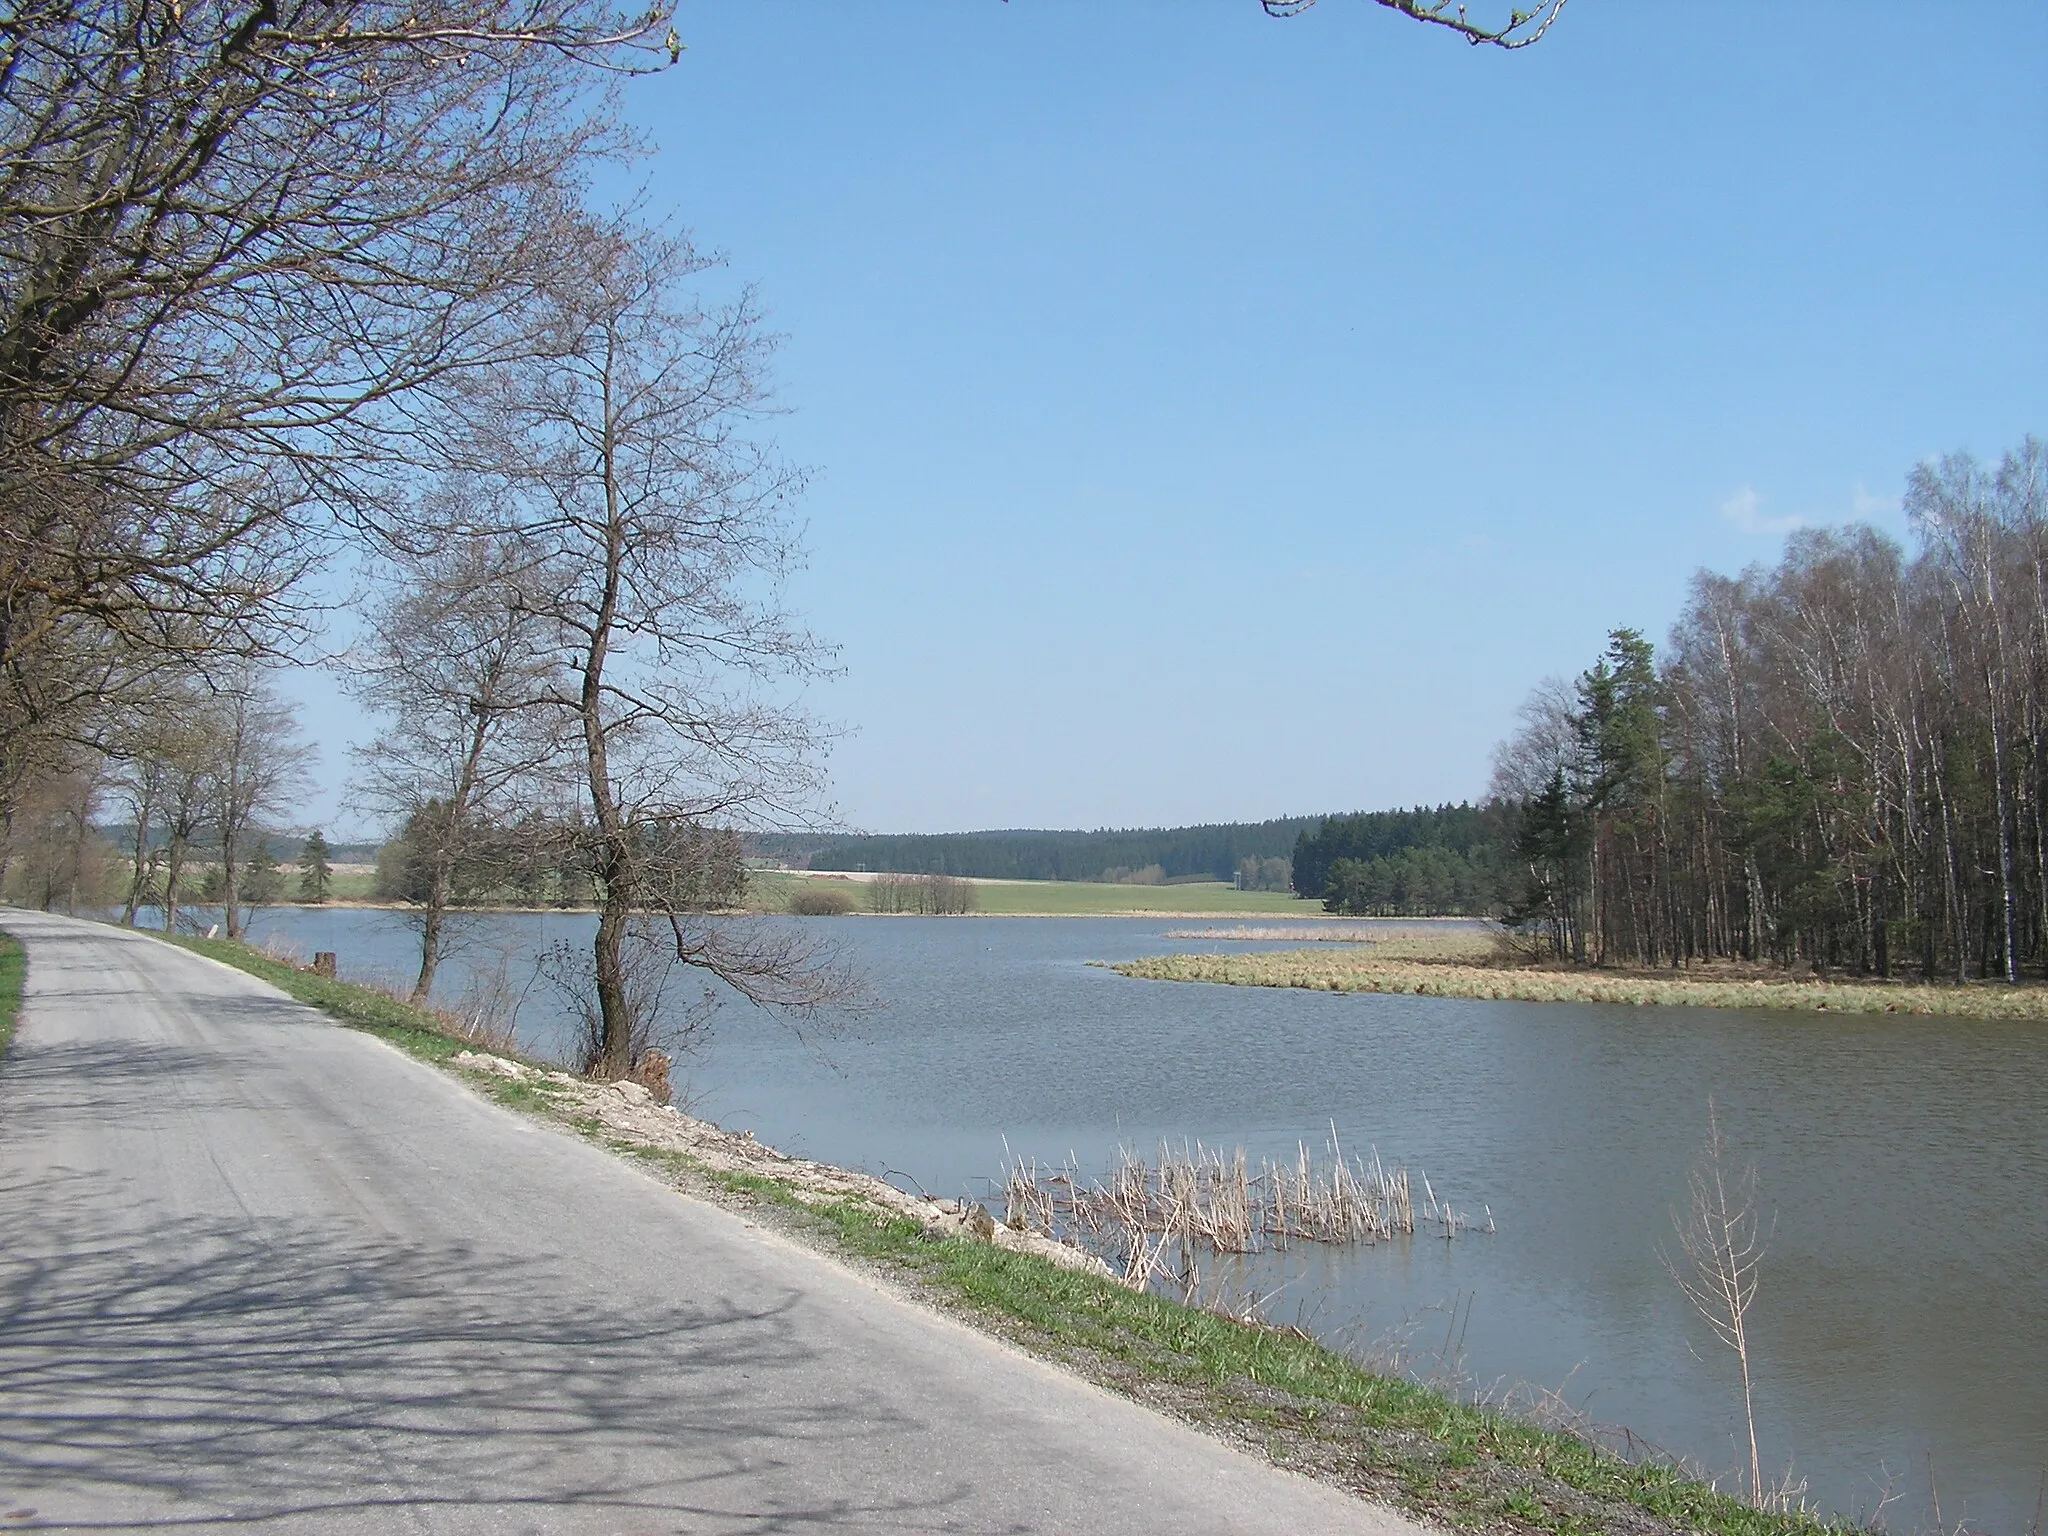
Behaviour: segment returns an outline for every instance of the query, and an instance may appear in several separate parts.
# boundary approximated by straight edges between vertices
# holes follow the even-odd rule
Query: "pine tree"
[[[332,876],[331,849],[320,829],[315,828],[306,838],[297,862],[301,871],[299,889],[301,901],[311,903],[324,903],[328,899]]]

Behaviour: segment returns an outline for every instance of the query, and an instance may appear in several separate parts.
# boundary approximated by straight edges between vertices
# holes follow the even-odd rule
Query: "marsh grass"
[[[1933,984],[1720,973],[1642,972],[1476,963],[1469,957],[1396,956],[1372,945],[1363,953],[1317,950],[1154,956],[1115,965],[1118,973],[1140,979],[1479,999],[1796,1010],[2035,1020],[2048,1019],[2048,986],[1990,982]]]

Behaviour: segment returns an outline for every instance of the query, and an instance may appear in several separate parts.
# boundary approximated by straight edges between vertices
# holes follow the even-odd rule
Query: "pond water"
[[[1661,1264],[1713,1097],[1733,1150],[1756,1165],[1774,1228],[1753,1318],[1758,1418],[1768,1476],[1790,1472],[1824,1510],[1867,1517],[1889,1487],[1893,1528],[1931,1526],[1934,1487],[1944,1522],[2017,1535],[2033,1521],[2048,1455],[2048,1030],[2033,1025],[1693,1009],[1493,1002],[1135,982],[1088,963],[1216,945],[1165,936],[1188,919],[823,919],[881,1003],[830,1037],[800,1038],[744,1004],[721,1010],[712,1044],[684,1065],[696,1112],[791,1151],[891,1175],[938,1193],[989,1194],[1009,1153],[1104,1171],[1120,1142],[1144,1151],[1185,1137],[1277,1156],[1330,1137],[1420,1170],[1462,1210],[1491,1209],[1497,1232],[1293,1252],[1270,1314],[1350,1345],[1405,1338],[1413,1370],[1460,1372],[1468,1389],[1558,1389],[1574,1407],[1722,1472],[1743,1461],[1737,1374]],[[339,952],[344,976],[406,973],[412,933],[395,913],[277,909],[258,914],[253,934]],[[443,977],[453,995],[470,965],[589,939],[588,916],[476,918],[472,946]],[[544,984],[530,992],[521,1030],[531,1049],[561,1055],[570,1048],[564,1019]]]

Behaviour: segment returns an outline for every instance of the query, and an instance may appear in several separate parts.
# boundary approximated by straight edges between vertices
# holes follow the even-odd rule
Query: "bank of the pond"
[[[532,1063],[477,1050],[447,1033],[441,1019],[368,989],[301,971],[239,943],[178,938],[180,945],[232,965],[462,1078],[508,1107],[550,1119],[656,1172],[681,1192],[733,1206],[890,1281],[915,1297],[1115,1391],[1198,1425],[1273,1462],[1423,1516],[1479,1531],[1742,1536],[1816,1536],[1848,1529],[1803,1515],[1758,1511],[1667,1462],[1626,1460],[1586,1439],[1368,1369],[1295,1329],[1246,1323],[1127,1288],[1095,1268],[1020,1247],[978,1209],[910,1197],[865,1175],[793,1158],[649,1103],[635,1085],[596,1085]]]
[[[1332,952],[1331,947],[1282,951],[1159,955],[1116,964],[1109,968],[1135,979],[1329,991],[1407,994],[1448,998],[1930,1015],[1983,1019],[2048,1020],[2048,986],[1984,982],[1933,984],[1826,978],[1767,977],[1483,964],[1468,960],[1403,958],[1361,944],[1359,952]]]

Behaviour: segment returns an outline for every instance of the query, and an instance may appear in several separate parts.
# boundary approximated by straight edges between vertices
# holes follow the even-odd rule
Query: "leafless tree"
[[[723,873],[738,863],[717,853],[709,830],[789,825],[815,796],[817,731],[786,692],[820,667],[821,650],[781,606],[779,585],[798,549],[789,505],[802,476],[778,460],[754,427],[767,405],[760,377],[768,346],[749,298],[719,310],[700,307],[686,286],[707,264],[678,237],[569,220],[557,238],[576,252],[575,275],[558,285],[533,361],[504,367],[468,397],[458,454],[477,486],[470,505],[497,509],[490,535],[518,551],[518,589],[548,636],[556,664],[526,702],[567,722],[586,812],[578,849],[599,901],[591,983],[604,1043],[592,1067],[614,1077],[631,1072],[635,1006],[624,951],[636,913],[664,922],[673,960],[708,972],[750,1000],[803,1011],[836,996],[840,979],[785,927],[701,915],[728,902]]]
[[[187,867],[195,841],[213,817],[211,772],[204,714],[196,712],[183,722],[180,731],[165,742],[165,780],[160,812],[164,836],[161,890],[164,932],[176,932]]]
[[[1748,1322],[1769,1237],[1759,1226],[1756,1171],[1751,1164],[1735,1172],[1712,1099],[1708,1102],[1709,1138],[1689,1177],[1686,1210],[1672,1213],[1685,1263],[1680,1264],[1663,1254],[1666,1268],[1718,1338],[1738,1359],[1748,1445],[1750,1498],[1754,1507],[1766,1508],[1767,1497],[1761,1479],[1753,1390],[1751,1343]]]
[[[1567,0],[1537,0],[1526,9],[1509,9],[1507,21],[1490,25],[1470,18],[1464,0],[1372,0],[1375,4],[1416,20],[1449,29],[1474,46],[1491,45],[1513,50],[1531,45],[1543,37],[1560,14]],[[1294,17],[1311,8],[1317,0],[1261,0],[1268,15],[1280,17]]]
[[[98,905],[114,892],[111,849],[98,834],[96,823],[106,785],[106,765],[102,759],[87,756],[61,771],[41,777],[22,799],[8,831],[3,885],[10,899],[49,910],[76,912],[81,905]]]
[[[207,760],[212,824],[219,838],[225,927],[228,938],[240,938],[245,923],[238,887],[251,842],[262,819],[287,813],[304,789],[314,752],[300,740],[296,714],[261,674],[249,671],[222,690],[205,715],[206,735],[202,748]]]
[[[533,704],[561,691],[559,655],[522,580],[529,575],[517,543],[459,536],[435,552],[400,559],[387,574],[385,598],[371,615],[367,639],[344,660],[344,686],[386,722],[378,738],[356,752],[355,802],[403,829],[409,873],[404,894],[416,904],[422,956],[412,995],[416,1002],[429,996],[448,940],[449,909],[457,894],[457,871],[491,848],[491,830],[507,828],[514,803],[530,805],[558,784],[548,773],[559,764],[565,715]],[[449,490],[439,511],[443,525],[466,521]],[[495,886],[509,877],[501,870],[483,882]]]
[[[867,882],[869,909],[878,913],[934,915],[959,915],[972,912],[976,905],[975,887],[969,880],[937,873],[912,875],[885,873]]]
[[[250,652],[289,639],[295,615],[285,596],[317,557],[329,519],[373,516],[377,484],[450,378],[501,355],[519,312],[560,253],[540,237],[594,159],[628,147],[591,72],[659,67],[676,53],[662,7],[634,13],[591,0],[26,0],[0,22],[0,731],[60,720],[74,695],[23,679],[104,633],[132,648]]]

